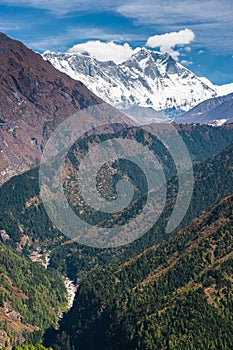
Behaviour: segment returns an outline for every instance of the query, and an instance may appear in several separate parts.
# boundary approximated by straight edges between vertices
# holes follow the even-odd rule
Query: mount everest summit
[[[112,61],[103,62],[87,54],[79,53],[58,53],[47,51],[42,55],[44,59],[50,61],[57,69],[82,82],[94,93],[108,103],[137,119],[142,119],[151,121],[155,120],[174,119],[204,101],[224,93],[224,87],[219,89],[206,79],[200,78],[196,76],[189,70],[176,61],[167,53],[161,53],[149,50],[145,48],[141,48],[123,63],[117,64]]]

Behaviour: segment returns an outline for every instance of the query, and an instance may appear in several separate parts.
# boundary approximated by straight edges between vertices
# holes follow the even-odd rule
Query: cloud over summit
[[[132,48],[128,43],[120,44],[113,41],[106,42],[98,40],[91,40],[86,42],[74,45],[68,52],[71,53],[85,53],[95,57],[96,58],[101,61],[106,61],[111,60],[118,64],[122,63],[134,54],[138,50]],[[160,48],[160,52],[168,52],[173,58],[177,60],[180,55],[179,51],[173,49],[178,45],[186,45],[195,39],[195,35],[193,31],[187,28],[176,32],[172,32],[159,35],[156,35],[149,37],[145,45],[151,48]]]
[[[129,58],[133,54],[135,50],[133,50],[131,46],[127,43],[124,43],[123,45],[115,43],[114,41],[106,42],[105,42],[98,40],[94,40],[90,41],[87,41],[87,42],[75,45],[67,52],[72,53],[87,53],[97,58],[98,60],[103,61],[111,60],[118,64],[123,62]]]
[[[179,55],[179,53],[180,52],[172,50],[178,45],[185,45],[189,44],[195,39],[195,35],[193,31],[190,29],[186,28],[177,32],[172,32],[159,35],[156,35],[149,37],[146,43],[146,46],[152,48],[160,48],[161,53],[162,52],[169,52],[176,60]]]

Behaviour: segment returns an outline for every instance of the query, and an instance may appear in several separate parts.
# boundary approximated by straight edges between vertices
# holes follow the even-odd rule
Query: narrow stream
[[[68,299],[67,308],[67,312],[73,306],[75,295],[77,291],[78,287],[78,284],[76,284],[71,280],[67,277],[63,276],[64,280],[64,283],[67,291]],[[45,268],[46,269],[48,269],[50,262],[50,257],[48,253],[44,255],[39,253],[40,252],[33,252],[30,257],[32,261],[41,263]],[[58,318],[62,318],[64,314],[60,313]]]
[[[67,311],[73,306],[75,295],[77,291],[78,285],[75,285],[73,281],[68,278],[64,276],[63,275],[64,281],[64,282],[67,292],[68,296]],[[49,265],[50,261],[50,256],[46,254],[45,259],[44,267],[47,269]],[[61,316],[62,318],[62,313]]]
[[[73,281],[72,281],[66,277],[65,278],[65,285],[68,295],[68,301],[67,310],[69,310],[73,305],[75,297],[77,291],[78,285],[75,285]]]

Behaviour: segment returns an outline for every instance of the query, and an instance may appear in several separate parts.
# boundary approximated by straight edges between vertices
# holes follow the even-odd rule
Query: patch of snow
[[[218,127],[223,125],[229,120],[227,119],[221,119],[219,120],[213,120],[209,125]]]

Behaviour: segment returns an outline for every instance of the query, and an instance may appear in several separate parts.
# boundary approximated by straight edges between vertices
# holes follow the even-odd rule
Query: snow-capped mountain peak
[[[103,62],[98,60],[94,57],[89,55],[78,53],[56,53],[47,51],[43,54],[43,58],[50,61],[56,68],[69,75],[73,78],[81,81],[92,91],[104,100],[119,109],[126,111],[133,108],[150,108],[160,115],[165,115],[169,117],[173,117],[189,110],[196,105],[201,102],[217,95],[215,88],[206,83],[201,79],[196,76],[189,70],[177,62],[167,53],[162,53],[142,48],[136,51],[130,58],[121,64],[117,64],[112,61]]]

